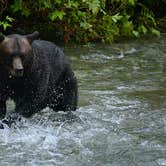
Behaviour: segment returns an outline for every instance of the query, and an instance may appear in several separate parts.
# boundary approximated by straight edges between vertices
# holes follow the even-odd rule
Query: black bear
[[[14,100],[16,105],[15,112],[8,116],[12,117],[16,115],[25,117],[29,117],[33,114],[39,111],[48,106],[49,107],[56,111],[75,111],[77,106],[77,81],[71,68],[69,61],[65,58],[64,54],[61,49],[51,42],[46,41],[42,40],[38,40],[39,33],[37,31],[27,35],[22,35],[14,34],[6,36],[0,35],[0,118],[3,119],[6,114],[6,101],[9,97]]]

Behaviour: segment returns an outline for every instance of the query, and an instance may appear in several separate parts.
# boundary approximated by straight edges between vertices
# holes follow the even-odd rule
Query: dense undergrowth
[[[160,34],[157,28],[155,17],[158,13],[155,8],[157,4],[159,6],[162,13],[162,6],[166,5],[166,0],[157,1],[159,0],[147,0],[143,1],[139,0],[34,0],[12,0],[14,1],[6,0],[0,0],[0,27],[2,33],[9,33],[14,32],[20,33],[31,32],[34,30],[38,30],[41,32],[46,34],[51,32],[55,36],[53,37],[66,42],[72,41],[79,42],[88,42],[97,41],[108,42],[112,42],[118,37],[134,37],[138,38],[143,35],[148,34],[153,34],[159,36]]]

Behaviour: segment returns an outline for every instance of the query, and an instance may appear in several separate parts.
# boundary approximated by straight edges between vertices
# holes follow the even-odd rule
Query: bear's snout
[[[24,70],[25,69],[16,69],[15,72],[15,76],[18,76],[19,77],[23,76]]]
[[[13,59],[13,72],[11,72],[12,75],[18,77],[19,77],[23,76],[24,72],[24,69],[21,58],[19,57],[17,57]]]

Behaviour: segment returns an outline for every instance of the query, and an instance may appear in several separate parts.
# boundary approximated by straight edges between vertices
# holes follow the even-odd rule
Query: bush
[[[112,42],[117,37],[139,37],[144,34],[151,33],[157,35],[161,34],[156,28],[156,24],[153,12],[149,10],[147,6],[137,0],[34,0],[16,0],[12,1],[6,0],[0,0],[2,5],[0,6],[1,10],[0,25],[3,30],[3,32],[7,30],[17,29],[21,27],[23,31],[32,31],[36,29],[45,33],[49,32],[56,32],[56,37],[61,38],[66,42],[71,41],[82,42],[97,41],[108,42]]]

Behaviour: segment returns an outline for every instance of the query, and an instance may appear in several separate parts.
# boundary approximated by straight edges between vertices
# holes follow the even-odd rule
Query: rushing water
[[[54,113],[48,107],[40,113],[33,116],[32,119],[24,119],[16,128],[0,130],[0,166],[72,166],[166,166],[166,35],[163,34],[160,39],[143,40],[139,41],[108,45],[101,44],[81,46],[74,45],[65,47],[64,51],[71,61],[79,83],[79,105],[78,109],[74,114],[78,117],[74,120],[64,119],[64,113]],[[8,104],[9,110],[11,103]]]

